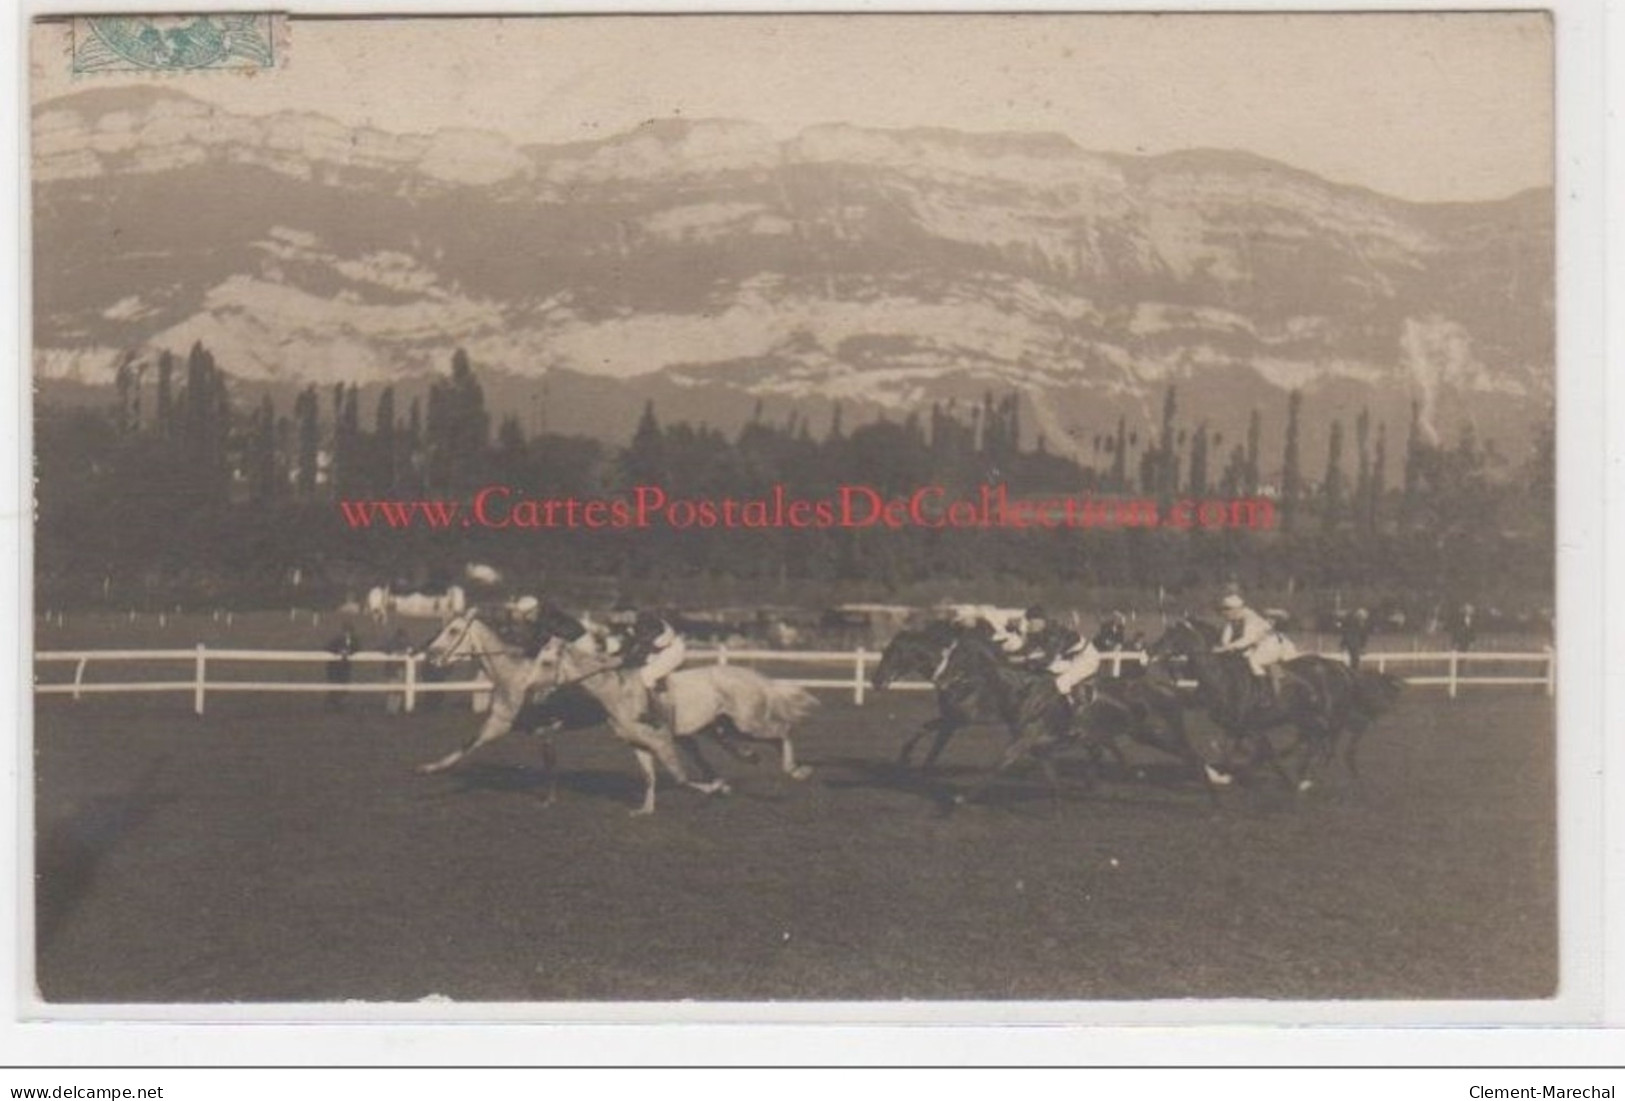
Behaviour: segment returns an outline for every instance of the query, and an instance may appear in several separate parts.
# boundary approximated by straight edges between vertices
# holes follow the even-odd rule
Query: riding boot
[[[648,725],[658,727],[666,725],[666,718],[671,712],[667,681],[663,678],[648,690],[646,711],[640,720]]]

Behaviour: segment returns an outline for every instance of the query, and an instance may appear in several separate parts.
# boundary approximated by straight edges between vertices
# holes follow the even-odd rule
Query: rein
[[[568,680],[556,680],[552,687],[554,691],[573,686],[592,678],[608,672],[620,671],[623,667],[618,664],[602,666],[585,674],[579,675]]]

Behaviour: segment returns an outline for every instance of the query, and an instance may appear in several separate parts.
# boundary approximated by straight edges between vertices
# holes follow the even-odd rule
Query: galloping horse
[[[1214,626],[1187,616],[1175,622],[1151,648],[1152,656],[1185,658],[1191,676],[1198,682],[1198,698],[1215,724],[1236,744],[1251,747],[1246,764],[1267,763],[1290,786],[1293,782],[1283,770],[1266,733],[1281,726],[1292,726],[1297,739],[1292,748],[1303,753],[1295,785],[1300,792],[1312,786],[1314,768],[1332,758],[1340,738],[1348,732],[1344,756],[1351,773],[1358,777],[1354,756],[1359,736],[1395,695],[1399,681],[1382,674],[1360,674],[1340,661],[1313,654],[1300,656],[1283,663],[1279,698],[1274,700],[1260,690],[1246,657],[1238,653],[1215,653],[1220,631]]]
[[[528,719],[526,706],[535,666],[510,647],[472,609],[450,619],[424,649],[430,663],[440,666],[465,658],[475,658],[493,687],[490,713],[473,739],[464,748],[419,768],[421,772],[437,772],[450,767],[474,749],[501,737]],[[655,798],[656,759],[682,784],[707,794],[727,793],[725,781],[693,781],[678,757],[670,730],[644,722],[643,706],[629,707],[625,691],[608,698],[615,690],[595,681],[624,685],[634,675],[607,664],[577,682],[603,706],[612,731],[632,747],[646,781],[645,799],[634,814],[653,814]],[[556,638],[547,647],[556,654],[565,645]],[[546,748],[550,772],[554,761],[550,744]],[[563,677],[551,688],[563,687]],[[635,685],[641,697],[641,684]]]
[[[898,761],[906,766],[918,740],[930,731],[935,737],[923,765],[931,768],[953,734],[966,725],[994,722],[1005,727],[1011,739],[994,768],[973,790],[972,797],[982,794],[999,777],[1026,759],[1037,760],[1054,792],[1059,786],[1052,758],[1057,750],[1077,739],[1071,704],[1056,688],[1052,677],[1012,667],[995,652],[990,642],[975,632],[939,622],[920,630],[900,632],[888,646],[871,679],[878,690],[906,675],[924,676],[936,686],[939,715],[906,740]]]
[[[1086,744],[1097,764],[1102,752],[1109,753],[1122,765],[1126,761],[1117,741],[1124,736],[1185,762],[1206,783],[1211,782],[1202,759],[1188,741],[1184,718],[1184,703],[1176,683],[1164,676],[1102,676],[1096,677],[1093,697],[1077,712],[1075,723],[1087,734]],[[921,767],[931,769],[954,733],[968,724],[1005,722],[992,694],[977,691],[973,678],[947,676],[950,650],[965,631],[951,624],[938,621],[923,628],[900,631],[887,646],[871,678],[877,691],[904,677],[930,680],[936,688],[938,715],[906,739],[899,753],[899,764],[907,766],[918,743],[928,732],[933,738]]]
[[[1094,683],[1094,693],[1081,710],[1079,719],[1088,729],[1094,741],[1123,764],[1125,759],[1117,743],[1124,737],[1174,758],[1186,765],[1213,796],[1214,778],[1207,762],[1191,743],[1185,721],[1185,699],[1176,681],[1157,670],[1137,676],[1098,676]]]
[[[811,768],[797,764],[790,729],[817,706],[817,700],[801,687],[777,682],[745,667],[716,665],[676,671],[667,678],[670,698],[658,720],[678,737],[689,738],[717,727],[728,737],[779,743],[783,773],[799,781],[811,776]],[[616,658],[590,653],[556,637],[543,648],[533,667],[536,678],[532,683],[545,700],[569,686],[579,685],[601,703],[618,733],[620,724],[638,724],[657,707],[635,670],[622,668]],[[640,752],[639,760],[650,783],[647,805],[653,809],[653,759]]]
[[[898,764],[908,766],[918,742],[928,733],[934,737],[921,766],[925,769],[932,768],[955,732],[965,726],[985,722],[1002,722],[1002,717],[995,709],[977,710],[976,705],[985,698],[969,690],[971,686],[961,679],[950,682],[941,679],[951,651],[963,632],[950,623],[937,621],[923,628],[902,630],[888,643],[871,675],[872,687],[881,691],[899,679],[912,678],[930,681],[935,686],[938,715],[912,734],[899,750]]]

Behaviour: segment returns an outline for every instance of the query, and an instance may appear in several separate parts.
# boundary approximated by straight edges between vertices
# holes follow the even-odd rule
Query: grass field
[[[45,999],[60,1002],[422,1000],[700,999],[1540,998],[1555,993],[1557,961],[1554,746],[1551,702],[1534,691],[1485,689],[1448,703],[1438,691],[1415,689],[1367,740],[1362,788],[1338,772],[1303,800],[1267,784],[1226,792],[1218,809],[1151,755],[1091,793],[1075,784],[1054,801],[1036,780],[1002,785],[989,805],[945,811],[941,792],[890,765],[904,733],[929,713],[926,693],[881,694],[860,708],[832,692],[797,742],[816,774],[803,784],[711,753],[736,784],[726,799],[664,787],[654,819],[628,817],[640,789],[630,753],[602,730],[562,738],[563,789],[556,806],[542,807],[538,746],[515,736],[449,774],[423,778],[411,770],[468,737],[476,720],[460,700],[434,712],[390,718],[374,696],[331,715],[318,697],[221,696],[199,720],[184,697],[40,698],[35,732],[38,979]],[[963,786],[997,755],[999,735],[975,730],[949,749],[941,780]]]

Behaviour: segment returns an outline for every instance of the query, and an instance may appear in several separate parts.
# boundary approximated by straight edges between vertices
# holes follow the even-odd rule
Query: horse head
[[[885,648],[871,676],[871,684],[877,690],[883,690],[898,679],[909,676],[930,679],[941,664],[945,653],[954,641],[952,629],[940,629],[934,624],[925,628],[900,631]]]
[[[442,667],[464,659],[477,660],[486,656],[511,653],[513,648],[502,641],[494,629],[480,618],[478,609],[471,608],[446,620],[439,631],[423,648],[423,653],[431,666]]]
[[[1147,654],[1153,660],[1192,656],[1209,651],[1216,642],[1216,635],[1211,642],[1203,629],[1206,625],[1186,615],[1172,622],[1160,637],[1147,647]]]
[[[430,665],[436,667],[442,667],[466,657],[472,657],[477,645],[472,638],[476,615],[473,609],[448,618],[434,636],[422,649]]]

